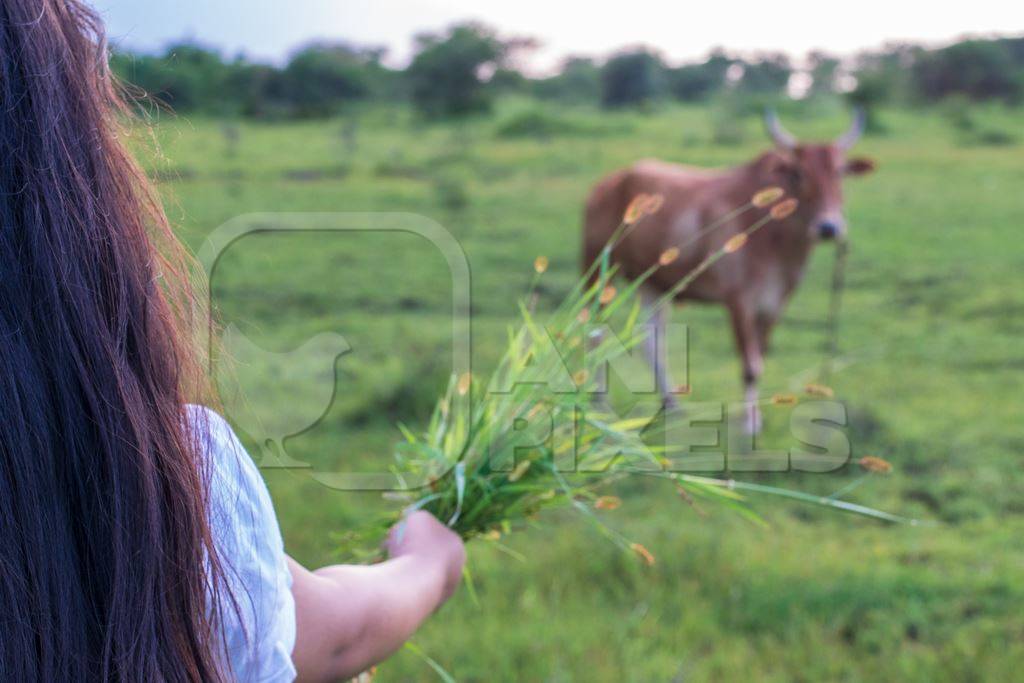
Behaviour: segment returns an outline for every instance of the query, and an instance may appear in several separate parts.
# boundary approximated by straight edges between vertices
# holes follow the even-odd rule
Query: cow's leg
[[[762,371],[763,362],[756,318],[749,306],[739,299],[733,299],[728,303],[736,344],[741,357],[744,388],[745,416],[745,429],[752,434],[760,432],[762,424],[761,412],[758,403],[757,383]]]
[[[773,329],[778,317],[777,312],[767,311],[759,311],[756,316],[755,321],[757,337],[759,348],[762,354],[767,354],[770,348],[771,337]]]
[[[645,287],[641,287],[641,297],[646,319],[646,333],[644,343],[645,356],[652,369],[656,387],[666,409],[675,410],[679,408],[674,389],[668,370],[667,354],[668,340],[666,335],[670,302],[664,302],[660,305],[654,305],[658,297],[657,293]]]
[[[594,388],[591,398],[591,405],[599,412],[614,412],[608,398],[608,368],[606,363],[600,363],[595,371]],[[584,324],[587,353],[593,353],[604,342],[604,332],[599,326],[587,332],[587,328]]]

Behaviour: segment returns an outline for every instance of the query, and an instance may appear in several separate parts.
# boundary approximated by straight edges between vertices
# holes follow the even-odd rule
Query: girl
[[[102,28],[95,14],[77,0],[1,0],[0,5],[0,426],[0,681],[120,681],[333,680],[357,674],[393,651],[453,592],[465,555],[460,539],[426,513],[413,514],[388,544],[389,561],[368,567],[334,566],[310,572],[285,556],[269,496],[257,471],[225,422],[209,410],[186,405],[202,385],[199,365],[187,345],[193,298],[188,286],[188,268],[154,194],[120,143],[117,122],[120,105],[108,73]]]

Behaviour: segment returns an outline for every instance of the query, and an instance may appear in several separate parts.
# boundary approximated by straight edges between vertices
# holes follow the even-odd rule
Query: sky
[[[156,51],[171,41],[187,37],[225,50],[230,55],[241,51],[256,60],[282,62],[296,46],[316,39],[339,40],[388,48],[388,62],[399,67],[409,60],[415,33],[440,30],[454,22],[470,19],[481,21],[507,37],[527,36],[539,39],[540,45],[521,66],[533,73],[549,72],[568,54],[602,57],[618,48],[642,44],[659,50],[671,64],[697,59],[717,45],[740,51],[782,51],[798,58],[813,48],[844,56],[897,39],[938,45],[964,35],[1024,34],[1024,4],[1016,0],[973,0],[968,3],[939,3],[916,0],[816,0],[777,0],[754,2],[711,0],[629,0],[625,2],[558,0],[202,0],[92,0],[106,22],[111,42],[138,50]]]

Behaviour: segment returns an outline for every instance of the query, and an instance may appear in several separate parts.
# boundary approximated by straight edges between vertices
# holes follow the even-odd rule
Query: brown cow
[[[583,270],[590,267],[617,228],[630,201],[640,193],[661,194],[665,202],[658,212],[641,220],[614,248],[612,258],[626,278],[635,278],[656,262],[665,250],[674,246],[682,249],[677,261],[659,269],[644,287],[643,296],[648,304],[671,287],[733,236],[744,230],[768,209],[753,209],[698,238],[701,228],[748,202],[758,190],[776,185],[800,202],[796,213],[753,234],[744,248],[718,261],[681,293],[677,299],[723,303],[728,309],[743,367],[747,430],[759,432],[761,424],[756,385],[773,326],[802,277],[810,251],[818,241],[845,238],[841,181],[844,175],[861,175],[874,169],[872,160],[847,157],[846,153],[863,133],[865,117],[858,109],[851,128],[834,143],[802,144],[782,128],[773,112],[766,113],[765,123],[776,147],[744,165],[726,170],[708,170],[647,159],[605,177],[594,187],[585,207],[583,238]],[[656,385],[668,408],[676,405],[664,355],[665,310],[652,310],[645,352],[654,372]]]

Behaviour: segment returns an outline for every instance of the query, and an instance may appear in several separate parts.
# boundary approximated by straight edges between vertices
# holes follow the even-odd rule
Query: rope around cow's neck
[[[825,354],[819,375],[821,383],[827,385],[830,381],[834,363],[838,353],[838,328],[842,297],[842,293],[845,286],[845,271],[849,248],[849,242],[844,239],[836,241],[835,248],[826,335]]]

